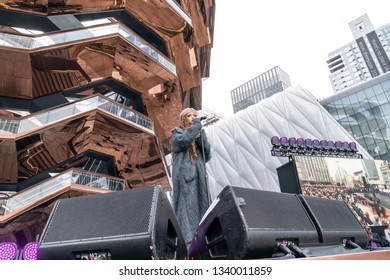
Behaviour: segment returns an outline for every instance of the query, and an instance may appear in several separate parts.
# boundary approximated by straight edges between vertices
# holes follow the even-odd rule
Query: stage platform
[[[324,256],[307,258],[302,258],[298,260],[390,260],[390,250],[374,250],[376,251],[361,252],[357,253],[345,254],[328,256]]]

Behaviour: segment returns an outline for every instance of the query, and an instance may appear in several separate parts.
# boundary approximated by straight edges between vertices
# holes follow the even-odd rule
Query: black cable
[[[279,252],[284,253],[286,255],[293,255],[293,252],[285,245],[281,243],[279,243],[276,248]]]
[[[352,241],[351,240],[347,240],[346,242],[346,246],[347,245],[352,248],[360,248],[360,246]]]
[[[289,249],[294,252],[297,258],[303,257],[307,257],[306,256],[302,250],[298,246],[293,243],[289,243],[288,246]]]

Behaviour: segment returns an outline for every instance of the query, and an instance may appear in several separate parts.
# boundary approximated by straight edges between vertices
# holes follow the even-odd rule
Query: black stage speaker
[[[297,195],[291,194],[226,186],[207,211],[196,232],[189,249],[189,257],[196,259],[246,259],[271,258],[278,243],[292,243],[298,246],[307,246],[319,243],[317,231],[315,226]]]
[[[362,248],[366,248],[368,244],[368,237],[364,228],[353,213],[347,203],[343,201],[299,195],[300,198],[312,219],[318,231],[320,241],[321,245],[342,245],[348,240],[352,241]]]
[[[299,179],[295,162],[295,158],[282,165],[276,169],[278,177],[280,189],[282,193],[287,193],[300,194],[302,193]]]
[[[187,258],[187,250],[185,242],[169,200],[160,187],[144,187],[137,189],[120,191],[109,193],[62,199],[57,201],[47,222],[39,242],[39,259],[59,259],[63,260],[76,259],[181,259]]]

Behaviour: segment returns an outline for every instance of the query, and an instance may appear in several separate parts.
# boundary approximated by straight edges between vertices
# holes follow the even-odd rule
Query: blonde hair
[[[189,148],[189,153],[192,164],[193,163],[195,162],[198,156],[196,148],[196,146],[195,139],[191,144]],[[180,129],[187,129],[191,124],[187,117],[186,116],[185,114],[181,119]]]

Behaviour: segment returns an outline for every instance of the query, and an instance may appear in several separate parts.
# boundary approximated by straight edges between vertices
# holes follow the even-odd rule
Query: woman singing
[[[202,124],[200,119],[196,110],[192,108],[185,108],[180,115],[180,126],[173,129],[172,134],[173,156],[172,178],[173,190],[173,204],[176,215],[184,236],[186,243],[190,243],[202,217],[208,208],[209,204],[206,176],[205,162],[209,161],[211,157],[210,150],[210,146],[206,134],[202,128]]]

